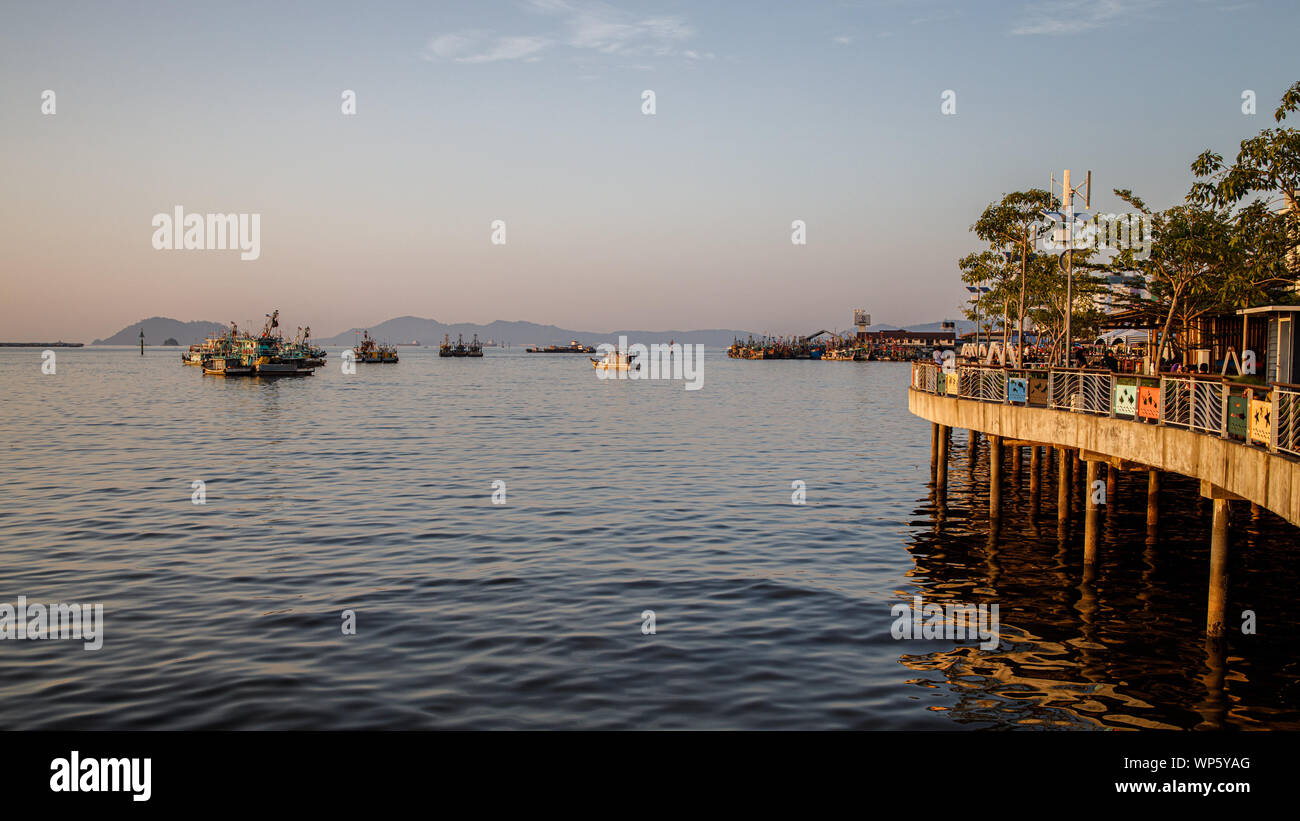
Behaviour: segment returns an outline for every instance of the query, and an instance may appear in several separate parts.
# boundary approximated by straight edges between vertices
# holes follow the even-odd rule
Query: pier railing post
[[[1270,403],[1271,407],[1270,416],[1269,451],[1276,454],[1278,450],[1278,433],[1280,425],[1279,410],[1280,400],[1280,393],[1278,388],[1274,387],[1270,389]]]

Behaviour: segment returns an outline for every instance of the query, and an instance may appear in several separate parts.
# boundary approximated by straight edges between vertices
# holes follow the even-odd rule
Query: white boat
[[[591,358],[593,368],[599,371],[615,372],[632,370],[640,366],[634,365],[632,357],[627,353],[615,351],[609,351],[602,359]]]

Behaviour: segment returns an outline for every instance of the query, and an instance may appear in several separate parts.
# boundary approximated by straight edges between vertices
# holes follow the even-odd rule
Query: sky
[[[730,328],[778,334],[849,328],[854,307],[900,326],[957,317],[966,295],[955,261],[980,245],[969,230],[983,208],[1006,192],[1046,186],[1066,168],[1093,174],[1093,211],[1122,211],[1111,189],[1128,187],[1161,209],[1181,201],[1193,180],[1188,165],[1207,147],[1234,156],[1239,141],[1269,126],[1281,92],[1300,78],[1295,52],[1300,3],[1198,0],[1049,0],[1045,2],[583,2],[579,0],[486,0],[481,2],[7,3],[0,24],[0,341],[92,340],[149,316],[227,322],[280,310],[284,325],[311,325],[318,337],[408,314],[457,323],[524,320],[588,330]],[[260,215],[259,256],[245,260],[237,250],[156,250],[154,217],[185,212]],[[790,242],[796,219],[806,224],[806,245]],[[1256,93],[1257,114],[1241,111],[1246,89]],[[644,91],[654,91],[654,114],[644,114]],[[504,245],[492,242],[496,220],[504,222]],[[355,93],[355,114],[343,113],[347,90]],[[946,90],[956,113],[942,112]]]

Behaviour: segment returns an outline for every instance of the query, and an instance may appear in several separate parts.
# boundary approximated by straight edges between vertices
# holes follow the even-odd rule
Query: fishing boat
[[[609,351],[600,359],[591,358],[594,370],[610,372],[629,371],[638,369],[639,365],[633,359],[631,355],[625,352]]]
[[[203,360],[202,367],[204,374],[218,376],[249,376],[253,374],[253,368],[245,364],[242,357],[236,356],[213,356]]]
[[[267,321],[260,335],[256,337],[240,332],[237,325],[232,322],[230,331],[220,336],[210,337],[199,347],[204,374],[224,376],[249,376],[272,377],[311,375],[316,366],[312,363],[311,348],[305,341],[307,335],[300,328],[299,339],[288,343],[279,332],[278,309],[267,315]]]
[[[439,357],[483,357],[483,346],[475,334],[472,342],[467,345],[463,340],[463,334],[458,334],[458,342],[453,346],[449,340],[449,335],[444,335],[444,340],[439,347]]]
[[[286,347],[302,355],[304,362],[308,367],[324,367],[327,354],[325,350],[310,343],[311,329],[307,327],[299,327],[296,335],[292,343],[288,343]]]
[[[265,377],[304,376],[313,374],[314,366],[308,364],[310,348],[304,343],[287,343],[278,331],[278,309],[268,316],[268,320],[259,336],[254,339],[249,338],[242,341],[243,361],[253,369],[253,375]]]
[[[531,353],[581,353],[588,354],[595,353],[596,349],[591,346],[585,346],[581,344],[576,340],[572,340],[569,345],[565,346],[552,345],[543,347],[539,346],[535,346],[526,348],[526,352]]]
[[[366,363],[395,363],[400,360],[394,347],[379,344],[365,330],[362,341],[353,348],[356,361]]]

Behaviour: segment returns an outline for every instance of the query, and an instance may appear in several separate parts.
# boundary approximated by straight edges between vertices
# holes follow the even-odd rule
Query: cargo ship
[[[595,353],[596,349],[591,346],[583,346],[576,340],[572,340],[569,345],[565,346],[552,345],[543,347],[539,346],[535,346],[526,348],[526,352],[531,353],[577,353],[588,354]]]

